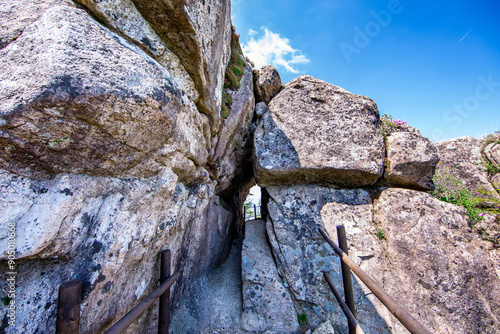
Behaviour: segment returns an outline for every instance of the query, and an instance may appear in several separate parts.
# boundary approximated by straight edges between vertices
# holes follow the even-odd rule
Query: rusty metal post
[[[339,292],[334,285],[332,280],[329,274],[325,272],[324,276],[334,295],[342,309],[348,321],[349,331],[351,334],[351,329],[353,329],[352,333],[357,334],[363,334],[363,332],[357,321],[355,317],[351,312],[348,306],[344,300],[342,298]]]
[[[62,283],[59,287],[56,321],[56,334],[78,334],[79,332],[81,297],[81,293],[82,283],[79,279]]]
[[[254,203],[254,215],[256,221],[257,219],[257,213],[256,206]]]
[[[352,282],[351,271],[348,265],[341,260],[341,265],[344,291],[345,301],[354,318],[356,318],[356,315],[354,298]],[[346,255],[348,255],[348,248],[346,234],[344,225],[337,225],[337,232],[339,247],[343,250]],[[355,334],[355,328],[350,325],[349,328],[349,334]]]
[[[159,315],[158,330],[158,334],[168,334],[169,325],[170,301],[170,287],[161,295],[159,303]],[[160,269],[160,284],[166,281],[170,277],[171,267],[171,250],[164,250],[161,252]]]

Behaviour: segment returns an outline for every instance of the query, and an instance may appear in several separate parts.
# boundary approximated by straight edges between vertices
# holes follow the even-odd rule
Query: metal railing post
[[[168,334],[169,325],[170,301],[170,287],[161,295],[159,303],[159,311],[158,330],[158,334]],[[161,252],[160,269],[160,284],[166,281],[170,277],[171,267],[171,250],[164,250]]]
[[[323,228],[319,228],[319,231],[323,237],[334,250],[344,263],[346,263],[349,267],[357,276],[389,310],[412,334],[430,334],[430,332],[402,306],[398,303],[388,294],[365,272],[350,258],[343,251],[340,247],[336,245],[334,241],[331,239]]]
[[[341,260],[341,265],[344,291],[345,301],[350,310],[353,317],[356,318],[355,304],[353,290],[351,272],[349,266]],[[348,248],[346,234],[344,225],[337,225],[337,232],[339,247],[343,250],[346,255],[348,255]],[[349,323],[349,334],[355,334],[356,328],[352,326],[350,321]]]
[[[334,285],[332,280],[329,274],[325,272],[324,275],[325,278],[332,291],[348,320],[349,332],[351,332],[351,328],[353,329],[353,333],[356,334],[362,334],[364,333],[358,323],[354,315],[353,315],[345,301],[342,298],[340,294]]]
[[[81,298],[82,282],[79,280],[66,281],[59,286],[58,297],[57,313],[56,320],[56,334],[78,334],[79,332]]]
[[[254,203],[254,215],[256,221],[257,219],[257,213],[256,206]]]

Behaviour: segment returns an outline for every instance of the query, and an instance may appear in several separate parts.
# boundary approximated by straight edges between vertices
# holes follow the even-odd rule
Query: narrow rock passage
[[[228,258],[225,263],[208,273],[208,298],[210,305],[210,329],[209,333],[214,334],[238,333],[240,326],[240,322],[242,307],[241,255],[243,238],[233,240],[232,247]]]

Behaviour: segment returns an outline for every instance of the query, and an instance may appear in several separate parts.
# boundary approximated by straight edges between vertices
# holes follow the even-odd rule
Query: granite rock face
[[[369,229],[373,218],[370,194],[361,189],[337,189],[315,186],[293,186],[267,187],[270,197],[268,205],[269,217],[267,224],[267,231],[279,272],[295,301],[297,313],[307,319],[307,326],[314,329],[327,320],[331,321],[337,331],[342,333],[347,331],[347,322],[334,296],[323,277],[323,272],[329,272],[336,287],[342,286],[342,280],[339,259],[319,233],[318,228],[344,223],[346,228]],[[387,328],[359,286],[355,283],[355,295],[360,321],[363,321],[364,329],[373,329],[373,332],[385,332]],[[324,206],[329,206],[331,212],[337,214],[334,221],[324,218]]]
[[[175,77],[176,81],[179,85],[190,97],[194,102],[198,102],[199,94],[196,90],[194,83],[191,77],[185,69],[180,60],[168,47],[162,39],[140,13],[131,0],[106,0],[102,1],[88,0],[76,0],[87,8],[108,26],[114,29],[124,36],[128,37],[137,45],[141,47],[151,55]]]
[[[59,174],[50,180],[37,181],[4,172],[0,173],[1,190],[0,206],[3,213],[0,222],[3,226],[12,221],[16,224],[18,274],[17,325],[15,329],[7,328],[7,333],[17,333],[54,332],[58,285],[72,279],[80,279],[83,283],[81,333],[99,333],[126,313],[157,286],[159,271],[159,253],[162,249],[171,248],[173,270],[183,270],[183,279],[176,284],[177,289],[183,286],[184,282],[214,266],[218,258],[224,253],[232,216],[214,194],[215,185],[210,183],[189,188],[178,182],[178,178],[173,172],[166,170],[160,174],[151,178],[133,179],[94,177],[79,175]],[[152,307],[128,332],[153,332],[156,325],[157,309]],[[2,231],[1,246],[3,251],[7,239]],[[7,257],[2,252],[2,260]]]
[[[484,148],[484,153],[489,162],[497,169],[500,169],[500,144],[498,143],[491,143]]]
[[[74,7],[74,2],[67,0],[39,0],[35,1],[31,0],[5,0],[1,2],[0,11],[0,49],[5,47],[20,36],[26,27],[30,25],[38,19],[46,10],[55,5],[64,5]]]
[[[168,47],[180,60],[182,64],[191,77],[200,96],[197,105],[199,109],[210,117],[213,134],[218,130],[221,120],[220,112],[221,102],[221,93],[224,81],[224,75],[230,52],[230,38],[231,32],[230,11],[230,0],[207,0],[203,1],[189,0],[173,0],[169,1],[155,0],[133,0],[134,5],[155,31],[166,43]]]
[[[355,187],[372,185],[382,176],[385,151],[383,138],[379,129],[379,116],[377,108],[373,101],[365,97],[352,94],[341,88],[308,76],[300,76],[289,83],[271,102],[269,106],[270,111],[261,118],[256,130],[254,140],[255,173],[258,184],[262,186],[290,184],[330,183],[342,186]]]
[[[242,251],[242,294],[243,302],[242,329],[253,333],[257,332],[270,331],[274,333],[299,333],[300,329],[296,312],[289,291],[284,287],[283,282],[279,276],[266,236],[266,223],[261,220],[247,221],[245,232],[245,238]]]
[[[233,119],[220,119],[220,100],[230,41],[229,1],[177,1],[161,2],[80,0],[95,16],[78,4],[64,0],[13,1],[0,2],[0,77],[0,194],[1,226],[16,224],[18,273],[17,328],[1,327],[7,333],[37,333],[54,332],[57,289],[65,280],[80,279],[83,283],[81,333],[101,333],[158,286],[159,254],[162,249],[171,248],[173,269],[182,271],[183,276],[173,287],[172,305],[177,305],[191,282],[206,274],[227,255],[238,209],[222,192],[249,181],[240,175],[236,186],[232,182],[243,162],[244,137],[249,133],[254,101],[251,69],[247,68],[241,91],[235,93]],[[147,333],[156,331],[157,308],[151,308],[126,333]],[[210,157],[215,154],[223,160],[224,174],[211,172]],[[7,230],[0,233],[1,259],[6,260]],[[213,142],[222,144],[217,151]],[[6,315],[2,308],[0,318]]]
[[[253,92],[252,67],[247,64],[240,82],[241,86],[237,91],[232,94],[232,108],[231,113],[225,120],[224,124],[219,133],[212,141],[212,149],[210,153],[210,160],[213,161],[212,166],[212,171],[215,175],[214,176],[219,182],[217,191],[227,193],[234,191],[232,186],[235,175],[248,174],[247,169],[251,169],[251,137],[249,131],[254,114],[255,104],[255,98]]]
[[[3,168],[27,175],[65,172],[104,176],[125,176],[140,177],[153,175],[166,166],[179,173],[184,180],[193,183],[201,179],[208,180],[208,173],[202,168],[208,156],[209,123],[207,117],[199,113],[194,104],[179,87],[167,71],[136,46],[96,23],[84,10],[65,6],[54,6],[47,10],[14,41],[0,51],[0,58],[5,66],[0,69],[0,75],[5,78],[0,85],[1,144],[0,158]]]
[[[330,321],[337,332],[345,332],[347,324],[333,296],[322,277],[323,272],[329,272],[336,286],[341,287],[342,281],[338,259],[316,230],[322,226],[336,241],[336,225],[343,224],[347,233],[350,257],[377,281],[391,295],[397,298],[409,311],[432,332],[441,333],[474,332],[495,333],[500,325],[498,318],[500,311],[500,295],[495,287],[500,283],[492,258],[488,251],[489,245],[478,237],[468,226],[467,214],[463,208],[437,200],[428,194],[414,190],[391,188],[370,194],[362,189],[338,189],[304,185],[294,186],[267,187],[270,197],[268,205],[269,215],[267,230],[280,275],[293,296],[298,314],[307,314],[308,326],[314,329],[325,321]],[[402,326],[362,283],[354,279],[354,293],[360,326],[367,333],[394,333],[407,332]]]
[[[391,186],[407,188],[411,188],[419,190],[434,190],[434,185],[432,179],[439,160],[437,149],[430,140],[424,137],[419,134],[407,132],[395,132],[387,136],[386,142],[387,152],[387,160],[384,173],[384,183]]]
[[[461,180],[466,188],[473,192],[483,189],[491,198],[500,199],[500,196],[489,181],[486,169],[482,162],[481,151],[481,146],[482,140],[471,137],[462,137],[460,138],[447,140],[436,143],[441,161],[436,170],[450,170],[453,176]]]
[[[256,98],[257,102],[263,102],[267,104],[270,102],[273,97],[277,95],[280,90],[282,85],[281,78],[278,72],[274,66],[270,65],[266,65],[257,70],[254,71],[255,91]]]
[[[407,309],[427,326],[434,333],[494,333],[500,330],[500,294],[497,288],[500,283],[487,250],[488,245],[471,232],[464,209],[438,200],[427,194],[403,189],[389,189],[382,192],[374,205],[374,223],[383,233],[385,237],[383,241],[384,260],[387,264],[387,271],[377,270],[374,274],[375,278],[384,285],[387,292],[405,302]]]

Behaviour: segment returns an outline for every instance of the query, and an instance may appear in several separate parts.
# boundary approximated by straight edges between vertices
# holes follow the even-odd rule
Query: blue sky
[[[277,67],[284,83],[302,74],[308,74],[344,88],[354,93],[371,97],[377,104],[381,114],[387,113],[420,129],[423,135],[435,141],[468,135],[478,137],[500,130],[500,1],[442,1],[392,0],[388,1],[334,0],[285,1],[232,0],[232,18],[246,55],[258,65],[271,63]]]

